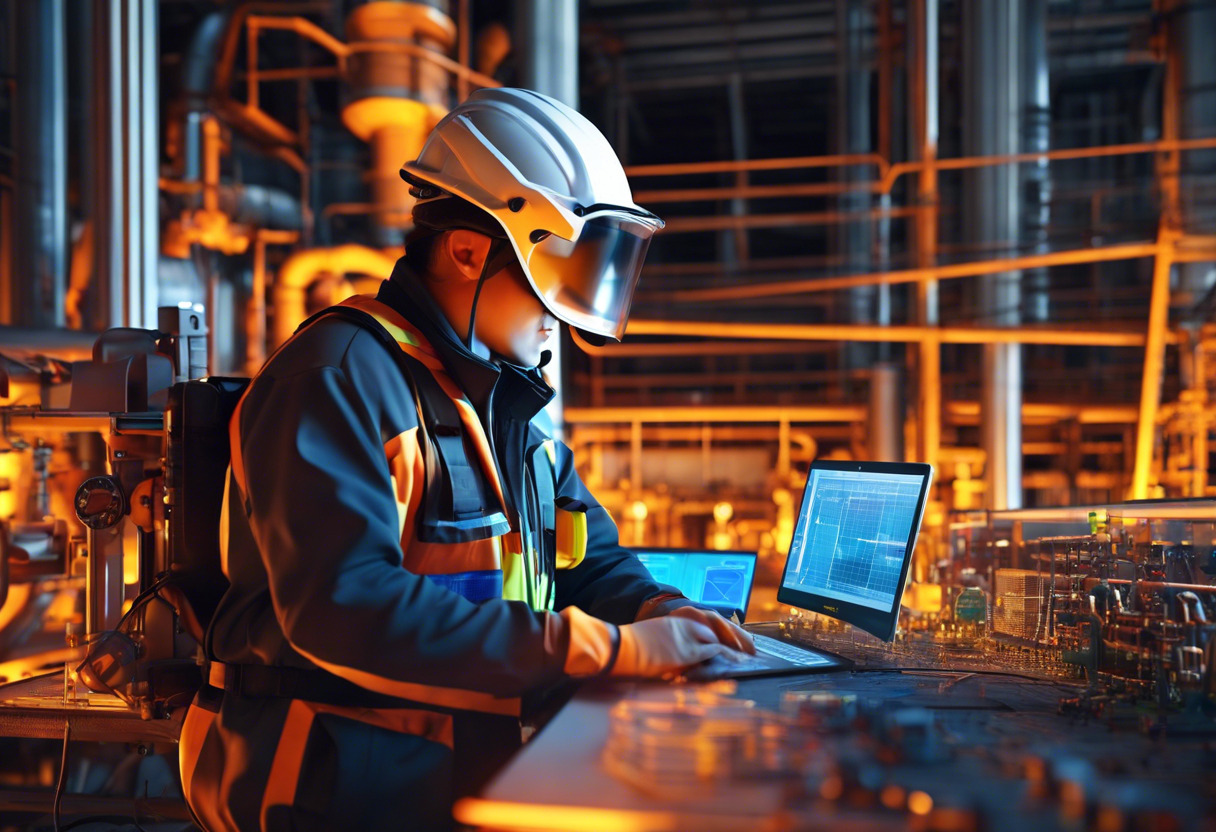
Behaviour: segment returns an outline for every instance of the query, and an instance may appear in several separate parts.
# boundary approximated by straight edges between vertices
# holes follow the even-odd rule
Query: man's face
[[[519,263],[513,263],[485,280],[478,303],[475,326],[477,339],[493,351],[520,366],[533,367],[538,365],[546,343],[557,328],[556,319],[545,309],[528,282]]]

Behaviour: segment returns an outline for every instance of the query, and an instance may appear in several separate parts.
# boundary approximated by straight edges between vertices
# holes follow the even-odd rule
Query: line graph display
[[[738,552],[661,550],[642,550],[634,552],[656,581],[674,586],[691,600],[725,611],[746,610],[753,582],[756,562],[755,555],[742,555]]]
[[[912,526],[916,521],[922,477],[917,475],[814,470],[791,545],[784,582],[787,588],[883,610],[890,610],[898,592]]]

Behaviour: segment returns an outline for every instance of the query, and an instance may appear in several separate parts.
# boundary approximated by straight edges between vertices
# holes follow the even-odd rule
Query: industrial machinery
[[[130,815],[132,797],[139,801],[135,811],[166,817],[187,818],[176,781],[174,746],[185,709],[201,681],[203,627],[226,585],[218,558],[218,523],[227,459],[227,420],[247,381],[206,376],[207,332],[203,308],[185,304],[161,308],[157,330],[115,328],[98,337],[88,360],[10,360],[9,397],[0,410],[5,440],[11,513],[0,526],[0,744],[4,761],[0,813],[37,809],[49,798],[43,776],[54,758],[67,759],[72,740],[104,743],[83,754],[88,763],[78,770],[110,773],[102,782],[75,784],[75,812]],[[55,804],[57,812],[68,771],[63,762]]]
[[[890,645],[826,618],[794,610],[770,627],[855,660],[852,672],[629,693],[608,708],[581,716],[603,721],[606,733],[600,753],[605,774],[630,788],[629,800],[577,798],[583,808],[655,812],[679,824],[711,813],[723,829],[771,823],[778,817],[791,829],[993,830],[1018,829],[1172,830],[1206,828],[1216,816],[1216,779],[1209,756],[1216,720],[1216,504],[1208,500],[1142,502],[1092,507],[959,514],[950,525],[949,552],[933,565],[929,580],[908,588],[897,641]],[[494,811],[492,803],[470,805],[475,812]]]
[[[204,506],[218,518],[218,498],[192,492],[200,478],[198,461],[204,454],[215,459],[220,471],[210,476],[210,490],[220,492],[227,445],[209,446],[199,428],[202,391],[214,391],[212,410],[225,392],[240,392],[242,380],[189,381],[206,374],[206,330],[202,308],[186,305],[160,309],[159,330],[111,329],[96,339],[90,360],[76,361],[39,374],[37,383],[11,389],[15,402],[0,408],[11,469],[28,460],[33,484],[10,479],[10,489],[31,493],[23,507],[2,524],[4,580],[0,586],[4,681],[16,681],[65,664],[64,704],[87,703],[87,693],[117,696],[147,719],[165,716],[165,708],[196,688],[200,677],[195,652],[202,635],[199,624],[219,595],[218,560],[201,561],[186,540],[211,541],[217,535],[189,527]],[[222,429],[226,412],[221,406],[212,420]]]

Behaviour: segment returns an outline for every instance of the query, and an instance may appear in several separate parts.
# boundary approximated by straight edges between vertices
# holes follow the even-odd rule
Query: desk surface
[[[1103,719],[1060,716],[1060,698],[1076,694],[1076,687],[1057,682],[986,673],[866,668],[825,674],[740,680],[736,694],[762,708],[779,709],[783,699],[817,692],[856,699],[862,716],[843,730],[814,731],[805,767],[777,779],[706,779],[696,793],[666,799],[614,777],[605,766],[603,751],[613,704],[645,690],[634,683],[583,689],[520,753],[480,796],[457,804],[457,819],[473,826],[503,830],[751,830],[760,829],[905,830],[910,827],[1002,832],[1035,828],[1037,832],[1094,827],[1100,817],[1106,830],[1190,829],[1216,818],[1216,724],[1210,715],[1181,712],[1147,718],[1143,711],[1113,712]]]
[[[72,739],[81,741],[154,742],[177,742],[186,708],[177,708],[170,719],[145,720],[113,696],[92,696],[88,702],[67,706],[63,704],[63,672],[53,673],[0,685],[0,737],[36,739],[63,739],[65,724],[70,725]]]

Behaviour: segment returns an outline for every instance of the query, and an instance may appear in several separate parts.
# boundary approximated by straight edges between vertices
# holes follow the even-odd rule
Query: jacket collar
[[[425,286],[422,277],[411,268],[404,257],[399,259],[390,278],[383,282],[376,299],[394,309],[416,327],[430,343],[447,371],[466,394],[481,416],[483,423],[490,424],[488,419],[491,395],[496,386],[504,386],[508,395],[496,397],[495,410],[514,419],[531,420],[555,395],[555,391],[544,381],[539,368],[526,369],[504,362],[498,363],[486,360],[475,354],[464,345]]]

